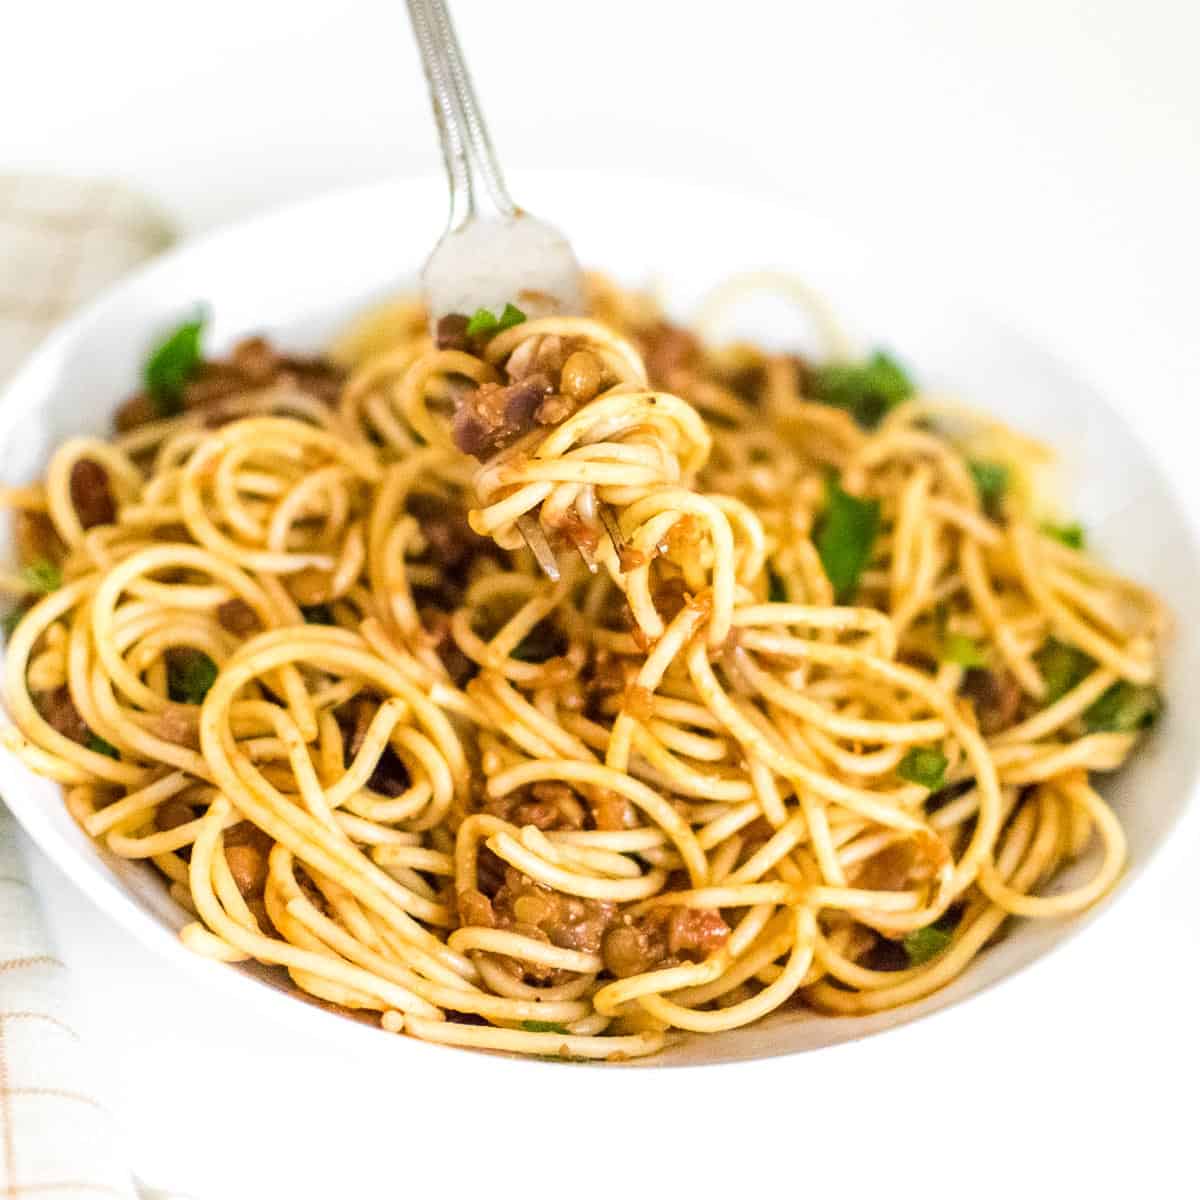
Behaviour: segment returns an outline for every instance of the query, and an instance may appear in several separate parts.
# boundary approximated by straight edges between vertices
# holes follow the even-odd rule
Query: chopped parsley
[[[96,734],[90,734],[87,743],[87,749],[114,759],[118,758],[119,754],[116,748],[110,743]]]
[[[1033,657],[1046,685],[1045,703],[1051,706],[1081,683],[1094,668],[1095,663],[1089,656],[1071,644],[1050,638]]]
[[[1135,685],[1122,680],[1108,688],[1083,714],[1084,724],[1090,732],[1133,732],[1150,727],[1160,715],[1163,706],[1161,694],[1152,686]]]
[[[48,593],[56,590],[62,586],[63,579],[61,568],[43,557],[24,567],[21,572],[22,579],[33,592],[42,593]]]
[[[986,667],[988,660],[985,648],[977,641],[963,633],[947,633],[943,640],[942,651],[942,660],[967,668],[977,668]]]
[[[207,655],[197,651],[188,650],[180,653],[174,653],[168,656],[168,690],[170,699],[178,703],[201,704],[219,673],[216,664]]]
[[[977,490],[982,507],[988,516],[995,518],[1000,515],[1002,502],[1009,485],[1010,471],[1006,465],[995,461],[982,459],[971,459],[967,465]]]
[[[940,750],[932,747],[913,747],[906,754],[897,768],[897,773],[902,779],[922,786],[931,791],[937,791],[942,787],[948,759]]]
[[[469,320],[466,330],[467,337],[490,337],[505,331],[527,320],[525,313],[511,303],[507,303],[498,319],[489,309],[479,308]]]
[[[1084,549],[1086,538],[1083,526],[1077,522],[1062,525],[1046,522],[1040,526],[1041,533],[1056,540],[1073,549]]]
[[[863,500],[847,493],[832,478],[827,485],[827,502],[815,539],[822,565],[840,604],[850,598],[856,590],[863,571],[870,560],[880,524],[880,504],[878,500]]]
[[[940,927],[937,923],[910,932],[903,939],[903,945],[911,966],[917,966],[929,961],[944,951],[952,939],[952,930]]]
[[[156,345],[144,365],[143,376],[145,387],[159,415],[166,418],[182,412],[184,387],[202,362],[201,341],[206,321],[204,315],[198,315],[192,320],[182,323]]]
[[[1164,707],[1161,694],[1156,687],[1120,681],[1111,686],[1084,711],[1081,719],[1089,732],[1133,732],[1147,728],[1155,722]],[[1035,662],[1046,684],[1046,705],[1053,704],[1078,686],[1097,666],[1089,655],[1072,645],[1051,637],[1035,655]]]
[[[569,1034],[566,1026],[560,1023],[535,1020],[526,1020],[521,1023],[522,1030],[534,1033],[542,1033]]]
[[[816,368],[812,373],[809,392],[817,401],[846,410],[864,428],[874,428],[890,410],[914,394],[913,384],[901,366],[885,352],[877,350],[862,363],[832,363]]]

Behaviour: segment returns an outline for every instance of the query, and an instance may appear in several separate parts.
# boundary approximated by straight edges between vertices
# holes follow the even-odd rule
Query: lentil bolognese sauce
[[[1126,858],[1122,830],[1090,778],[1121,766],[1154,716],[1165,612],[1153,596],[1090,558],[1077,525],[1046,524],[1028,484],[1039,448],[985,420],[939,410],[886,353],[855,362],[834,339],[821,363],[744,344],[717,348],[667,321],[648,299],[593,278],[590,317],[526,320],[517,307],[444,318],[431,339],[420,306],[399,302],[361,322],[323,359],[296,359],[255,338],[216,362],[202,358],[203,321],[184,323],[147,360],[144,390],[119,409],[113,439],[75,438],[56,449],[41,485],[6,489],[21,565],[0,578],[14,600],[6,662],[7,748],[63,786],[70,812],[115,855],[151,861],[192,918],[181,936],[199,954],[281,967],[302,993],[423,1039],[507,1051],[608,1061],[654,1053],[676,1031],[718,1034],[790,1005],[854,1015],[924,997],[961,973],[1010,917],[1061,917],[1093,905],[1115,882]],[[1101,849],[1093,875],[1070,891],[1046,885],[1095,839]],[[532,517],[555,553],[557,579],[541,572],[517,525]]]

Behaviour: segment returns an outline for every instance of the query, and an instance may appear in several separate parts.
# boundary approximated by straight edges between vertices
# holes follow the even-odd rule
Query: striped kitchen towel
[[[0,1199],[93,1200],[97,1197],[149,1200],[157,1194],[141,1187],[132,1174],[121,1132],[103,1104],[102,1092],[90,1074],[87,1055],[71,1020],[71,1003],[84,986],[54,953],[30,883],[13,819],[0,802]],[[111,281],[170,244],[170,227],[154,207],[127,189],[109,183],[34,176],[0,176],[0,380],[2,384],[51,327]]]

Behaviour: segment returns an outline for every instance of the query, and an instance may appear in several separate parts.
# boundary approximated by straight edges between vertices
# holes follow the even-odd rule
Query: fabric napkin
[[[72,991],[83,987],[54,953],[30,883],[13,818],[0,802],[0,1197],[11,1200],[45,1196],[50,1200],[136,1199],[162,1195],[143,1189],[131,1173],[118,1129],[89,1073],[88,1054],[71,1022]],[[172,240],[169,226],[155,208],[132,192],[112,183],[44,177],[0,175],[0,387],[51,327],[112,280],[165,247]]]

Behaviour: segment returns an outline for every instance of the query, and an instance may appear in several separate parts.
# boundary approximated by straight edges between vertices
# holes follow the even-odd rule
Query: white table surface
[[[30,851],[56,939],[84,1001],[83,1022],[142,1175],[205,1197],[388,1197],[435,1185],[455,1195],[658,1193],[721,1195],[769,1187],[778,1194],[1023,1196],[1194,1195],[1200,907],[1193,884],[1196,847],[1188,847],[1061,953],[1001,989],[904,1031],[815,1056],[701,1072],[525,1072],[506,1094],[477,1094],[459,1055],[415,1078],[372,1061],[348,1061],[269,1027],[247,1025],[226,999],[195,992],[93,909],[53,867]],[[595,5],[458,0],[459,25],[518,197],[522,166],[608,163],[779,191],[869,237],[913,243],[1089,373],[1123,407],[1200,503],[1197,448],[1200,166],[1200,7],[1191,0],[871,0],[718,4],[611,0]],[[398,0],[45,3],[5,8],[0,43],[0,167],[116,174],[153,193],[189,233],[320,190],[437,164],[424,93]]]

